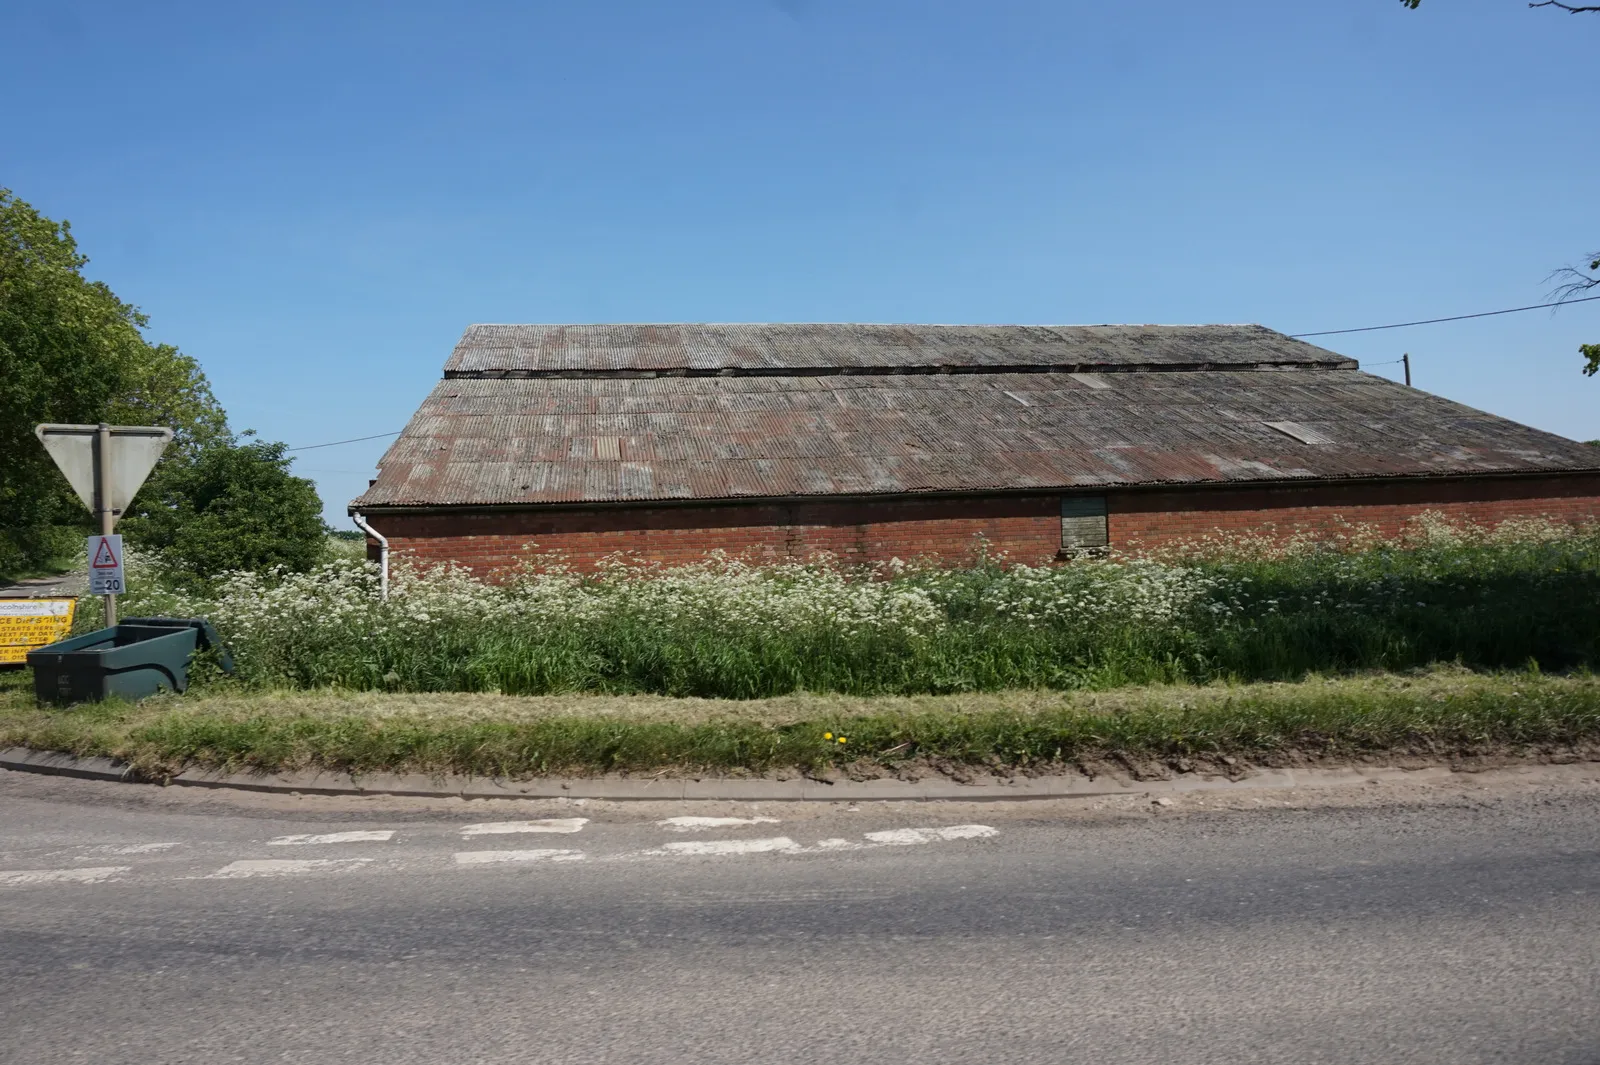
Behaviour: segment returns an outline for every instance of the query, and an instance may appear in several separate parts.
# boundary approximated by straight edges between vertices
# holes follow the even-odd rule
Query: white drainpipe
[[[386,602],[388,595],[389,561],[389,544],[387,539],[368,524],[364,518],[358,511],[352,514],[352,521],[363,531],[377,540],[380,546],[380,598]]]

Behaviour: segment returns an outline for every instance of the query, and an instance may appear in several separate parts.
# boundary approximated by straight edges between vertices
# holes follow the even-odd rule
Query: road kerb
[[[128,765],[103,757],[77,758],[65,753],[13,748],[0,752],[0,769],[110,781],[288,794],[325,795],[381,795],[424,798],[581,799],[611,801],[659,801],[666,800],[863,802],[880,801],[1009,801],[1311,787],[1325,788],[1398,781],[1424,783],[1444,781],[1464,775],[1446,764],[1412,768],[1352,766],[1327,768],[1255,769],[1236,779],[1187,773],[1164,780],[1139,780],[1072,773],[960,783],[946,778],[911,781],[888,779],[828,782],[798,777],[790,780],[706,777],[489,779],[413,774],[352,774],[330,772],[234,773],[194,770],[160,781],[143,780]],[[1548,767],[1530,764],[1486,771],[1494,773],[1530,772]],[[1600,775],[1600,763],[1582,763]]]

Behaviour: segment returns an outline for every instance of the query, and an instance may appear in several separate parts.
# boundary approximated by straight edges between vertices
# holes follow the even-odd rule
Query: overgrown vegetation
[[[902,564],[850,572],[822,564],[760,567],[722,558],[675,570],[616,563],[587,576],[540,557],[502,583],[482,583],[459,569],[397,570],[387,603],[357,541],[336,541],[347,552],[306,572],[237,573],[199,588],[150,558],[134,559],[128,612],[210,616],[240,663],[237,677],[202,680],[188,695],[60,709],[36,706],[20,673],[0,685],[0,743],[116,756],[157,775],[191,766],[448,772],[514,776],[558,773],[844,771],[853,774],[964,772],[975,765],[1004,773],[1114,763],[1140,772],[1366,758],[1585,757],[1600,751],[1600,681],[1590,674],[1600,630],[1600,530],[1524,521],[1489,531],[1423,518],[1395,543],[1354,528],[1333,541],[1265,539],[1194,544],[1158,557],[1099,558],[1035,569],[985,557],[960,570]],[[91,600],[79,625],[95,625]]]
[[[1479,669],[1538,668],[1554,671],[1587,668],[1600,649],[1600,531],[1537,523],[1505,524],[1493,533],[1423,519],[1400,542],[1380,543],[1355,528],[1340,541],[1268,541],[1202,545],[1161,558],[1089,560],[1049,567],[1007,566],[988,558],[962,570],[900,565],[850,573],[826,565],[757,567],[725,558],[671,571],[619,562],[587,576],[544,558],[500,584],[484,583],[457,569],[398,570],[389,602],[380,601],[374,568],[355,560],[327,563],[306,573],[238,573],[203,595],[174,587],[152,568],[133,573],[127,612],[210,616],[233,649],[242,685],[258,688],[341,688],[398,692],[640,693],[750,700],[801,691],[875,695],[1035,689],[1112,689],[1123,685],[1293,680],[1311,672],[1413,669],[1443,662]]]

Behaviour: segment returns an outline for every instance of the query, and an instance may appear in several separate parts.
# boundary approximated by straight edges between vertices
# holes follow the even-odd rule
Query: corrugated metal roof
[[[651,325],[471,325],[445,365],[445,376],[769,373],[835,373],[866,369],[896,372],[927,372],[1020,368],[1077,370],[1251,366],[1318,366],[1355,368],[1351,359],[1257,325],[1129,326],[790,324],[659,324]]]
[[[1600,468],[1600,451],[1354,370],[1119,372],[1090,380],[1067,373],[623,378],[446,379],[437,386],[383,458],[380,477],[353,507],[534,504],[1027,489],[1563,471]]]

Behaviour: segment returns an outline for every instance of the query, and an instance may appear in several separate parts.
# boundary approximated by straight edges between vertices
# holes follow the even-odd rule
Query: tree
[[[159,425],[172,427],[175,432],[171,454],[181,455],[231,438],[225,412],[213,395],[208,380],[196,360],[168,344],[144,345],[131,353],[127,383],[108,411],[108,420],[117,424]]]
[[[292,475],[285,444],[250,440],[248,431],[243,440],[217,439],[162,463],[140,494],[123,525],[132,545],[161,551],[178,582],[201,588],[228,570],[258,570],[280,565],[299,572],[308,569],[322,558],[325,532],[320,501],[311,481]]]
[[[0,457],[0,573],[35,568],[68,549],[90,519],[33,435],[37,422],[131,422],[172,426],[184,450],[227,432],[227,420],[198,364],[171,345],[152,345],[141,335],[147,318],[99,281],[86,280],[81,271],[89,258],[79,252],[69,222],[54,222],[0,186]]]
[[[1600,251],[1590,255],[1586,273],[1583,269],[1570,267],[1558,271],[1553,277],[1562,279],[1562,283],[1555,292],[1561,300],[1577,299],[1580,294],[1600,286]],[[1586,362],[1583,372],[1591,377],[1600,371],[1600,344],[1581,344],[1580,351]]]
[[[324,544],[320,503],[311,482],[291,475],[284,445],[235,438],[199,364],[172,345],[148,343],[143,334],[148,318],[101,283],[81,276],[87,259],[78,249],[69,223],[50,220],[6,189],[0,187],[0,457],[0,572],[33,568],[71,550],[91,519],[32,434],[40,422],[148,424],[172,426],[176,437],[120,525],[134,545],[159,549],[190,579],[201,583],[224,570],[282,565],[302,571],[317,562]]]
[[[8,458],[0,467],[0,571],[36,565],[60,545],[52,530],[75,506],[51,461],[31,436],[36,422],[97,422],[123,388],[130,350],[139,343],[135,309],[117,300],[107,288],[84,281],[79,272],[86,259],[78,254],[68,226],[48,220],[5,190],[0,190],[0,452]]]
[[[0,187],[0,457],[0,573],[36,567],[67,548],[90,519],[33,435],[33,427],[40,422],[97,423],[101,421],[172,425],[182,453],[226,434],[226,418],[197,363],[171,346],[148,344],[141,332],[148,320],[137,308],[118,299],[105,283],[87,281],[81,272],[88,259],[79,252],[69,223],[50,220],[6,189]]]

